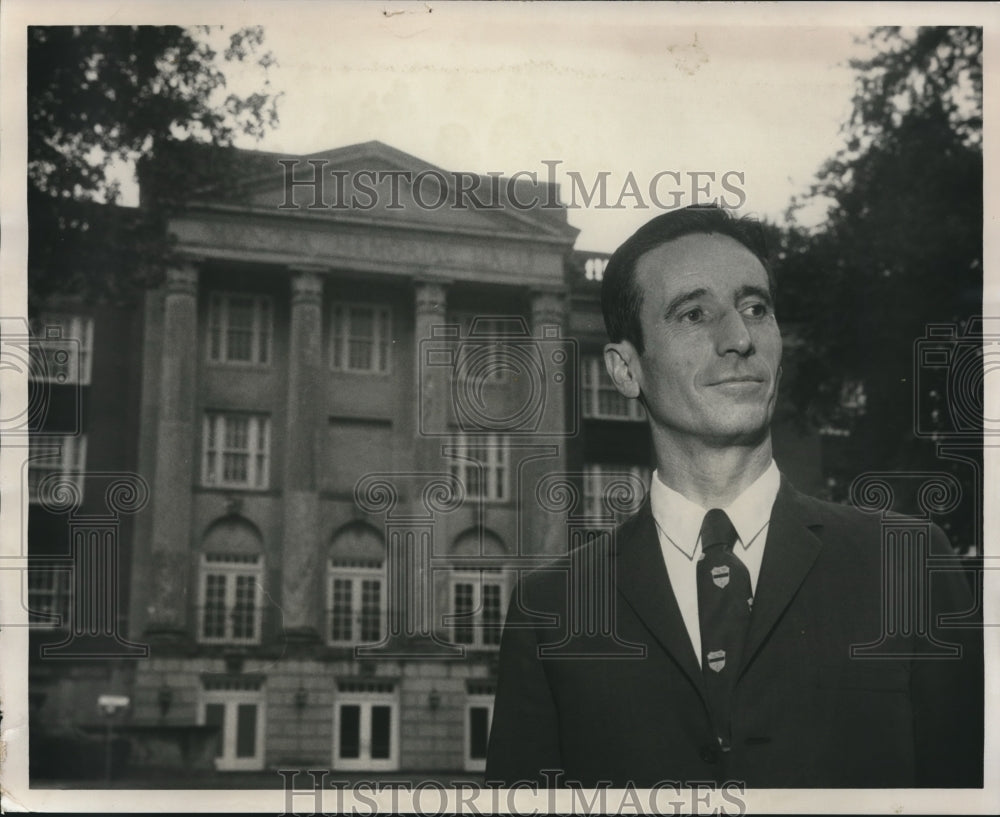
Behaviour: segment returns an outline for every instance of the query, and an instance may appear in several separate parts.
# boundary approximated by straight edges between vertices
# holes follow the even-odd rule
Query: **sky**
[[[735,27],[724,14],[710,25],[684,9],[649,4],[621,9],[589,4],[573,7],[573,15],[547,4],[381,4],[306,3],[284,8],[250,4],[246,13],[225,18],[226,32],[249,23],[264,25],[266,46],[278,61],[269,74],[272,90],[281,92],[279,125],[258,144],[244,139],[239,146],[303,154],[376,139],[449,171],[547,174],[553,166],[565,202],[579,205],[569,211],[569,222],[581,230],[577,248],[609,252],[635,228],[674,202],[717,197],[745,212],[780,220],[794,195],[804,193],[822,162],[842,145],[841,127],[850,113],[854,74],[846,65],[866,27],[824,23],[789,25],[773,15],[760,15]],[[229,90],[245,93],[260,90],[262,73],[242,69],[230,72]],[[585,207],[579,184],[590,190],[604,173],[604,207],[598,195]],[[820,220],[822,207],[801,214],[806,223]]]

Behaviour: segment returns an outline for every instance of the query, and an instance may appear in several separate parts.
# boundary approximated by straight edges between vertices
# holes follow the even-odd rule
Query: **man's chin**
[[[756,447],[770,438],[770,416],[761,419],[727,423],[718,429],[718,433],[711,436],[711,445],[721,448],[734,447]]]

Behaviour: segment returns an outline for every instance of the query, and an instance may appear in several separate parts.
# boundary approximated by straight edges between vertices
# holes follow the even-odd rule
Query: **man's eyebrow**
[[[770,290],[756,285],[747,285],[740,288],[737,292],[736,300],[738,301],[750,296],[755,296],[759,298],[769,306],[773,306],[773,299]]]
[[[671,300],[664,311],[664,315],[667,319],[673,316],[682,305],[687,302],[707,294],[708,290],[703,287],[680,293]]]
[[[668,303],[664,311],[664,317],[671,318],[685,303],[708,294],[708,288],[701,287],[678,294]],[[735,300],[739,301],[749,296],[754,296],[760,299],[770,307],[773,307],[773,299],[769,289],[755,285],[744,285],[737,290]]]

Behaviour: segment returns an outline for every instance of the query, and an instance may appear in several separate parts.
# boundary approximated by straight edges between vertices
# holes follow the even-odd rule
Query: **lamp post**
[[[98,696],[98,706],[105,717],[105,775],[106,783],[110,786],[112,774],[112,754],[113,720],[117,713],[126,709],[130,703],[130,699],[125,695],[108,695]]]

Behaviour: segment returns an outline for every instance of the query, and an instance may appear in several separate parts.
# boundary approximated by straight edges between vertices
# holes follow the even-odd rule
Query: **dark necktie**
[[[709,706],[718,737],[723,749],[729,749],[732,693],[740,663],[752,606],[750,577],[747,568],[732,552],[738,534],[725,512],[719,509],[711,509],[706,514],[701,527],[702,556],[697,566],[697,581],[702,670]]]

